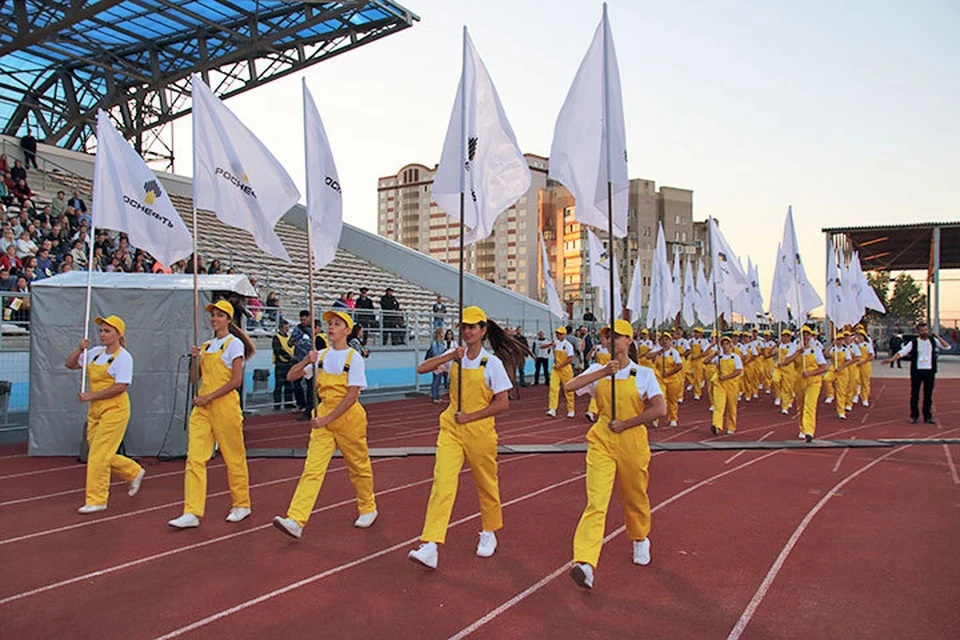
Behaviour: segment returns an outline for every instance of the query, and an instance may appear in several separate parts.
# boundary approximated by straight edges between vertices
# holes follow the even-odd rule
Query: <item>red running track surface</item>
[[[479,522],[477,499],[466,468],[438,570],[431,572],[409,562],[405,554],[417,544],[431,481],[432,457],[385,458],[373,461],[380,518],[370,530],[354,529],[355,499],[341,460],[334,460],[302,542],[284,536],[270,525],[272,517],[285,511],[302,467],[302,459],[250,460],[254,514],[240,525],[223,522],[230,503],[221,460],[210,461],[208,513],[199,529],[172,532],[164,523],[181,512],[183,461],[143,460],[149,472],[139,495],[129,499],[122,483],[114,483],[109,511],[90,517],[74,513],[83,500],[84,467],[67,458],[27,458],[24,445],[0,445],[0,636],[12,638],[93,637],[155,638],[160,637],[502,638],[721,637],[742,638],[960,638],[960,564],[954,561],[960,534],[960,445],[933,444],[863,449],[660,452],[651,461],[652,564],[633,566],[616,492],[608,516],[607,538],[592,593],[579,590],[567,576],[574,530],[584,503],[583,454],[502,455],[500,474],[505,521],[496,555],[486,560],[474,556]],[[871,408],[857,408],[844,423],[833,416],[833,407],[821,405],[817,435],[826,438],[960,437],[960,381],[937,381],[937,426],[907,423],[907,380],[875,380]],[[546,417],[544,388],[523,388],[523,395],[497,423],[502,444],[580,442],[589,426],[585,420]],[[440,408],[424,398],[368,405],[370,446],[432,446]],[[764,398],[741,406],[738,441],[796,439],[797,423]],[[281,416],[247,420],[246,441],[250,447],[306,447],[309,425]],[[712,440],[706,404],[687,398],[678,429],[651,429],[651,441]]]

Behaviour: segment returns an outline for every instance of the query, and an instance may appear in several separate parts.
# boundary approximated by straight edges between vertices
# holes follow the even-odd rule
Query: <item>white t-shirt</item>
[[[797,344],[794,342],[789,342],[785,344],[781,343],[777,344],[777,349],[785,347],[786,349],[786,354],[782,357],[787,358],[793,355],[797,350]]]
[[[803,355],[814,355],[816,363],[821,366],[827,364],[827,363],[822,350],[816,343],[810,343],[812,344],[803,350]]]
[[[545,339],[540,339],[538,338],[535,342],[536,353],[535,354],[537,358],[549,358],[551,350],[550,343],[552,341]]]
[[[690,340],[686,338],[680,338],[674,340],[675,344],[679,349],[680,351],[685,352],[690,350]]]
[[[921,339],[917,338],[916,342],[918,346],[918,352],[916,358],[916,369],[928,370],[932,369],[933,348],[929,339]],[[910,341],[896,354],[902,357],[910,354],[914,343]]]
[[[512,385],[502,362],[497,356],[489,352],[482,347],[476,359],[469,359],[465,354],[460,364],[464,370],[474,370],[480,367],[481,360],[485,357],[488,359],[484,369],[484,377],[486,385],[492,390],[494,394],[511,389]],[[441,367],[446,370],[449,370],[452,361]],[[452,349],[445,353],[451,353]]]
[[[663,394],[652,370],[647,367],[643,367],[631,361],[628,366],[617,371],[615,378],[619,380],[627,379],[632,371],[636,371],[636,386],[642,400],[646,401],[655,396]],[[577,390],[575,395],[589,395],[595,398],[598,380]],[[595,372],[602,369],[607,365],[594,364],[587,368],[583,374]]]
[[[553,350],[563,350],[567,354],[567,358],[568,362],[572,362],[572,359],[574,355],[574,349],[571,343],[565,339],[561,341],[558,341],[557,344],[553,346]]]
[[[323,371],[328,374],[342,374],[348,354],[353,350],[354,354],[351,360],[347,378],[347,387],[357,386],[362,390],[367,386],[365,375],[365,363],[362,355],[349,347],[342,350],[336,350],[332,348],[319,352],[319,357],[323,357]],[[309,379],[313,378],[314,364],[308,364],[303,370],[305,378]]]
[[[224,342],[231,339],[221,354],[221,360],[228,369],[232,370],[233,362],[237,357],[244,359],[244,346],[243,341],[229,334],[222,338],[214,338],[208,342],[207,348],[203,350],[203,353],[211,353],[216,352],[220,349]]]
[[[729,354],[721,354],[719,359],[724,360],[732,358],[734,362],[735,370],[743,370],[743,365],[742,360],[738,354],[732,352]]]
[[[132,382],[133,370],[133,359],[130,353],[121,347],[114,355],[116,356],[111,364],[107,367],[107,371],[110,376],[114,378],[114,383],[129,384]],[[106,353],[106,347],[102,345],[90,347],[87,351],[87,357],[84,363],[84,367],[92,362],[99,365],[104,365],[110,360],[111,355]]]
[[[664,352],[662,348],[657,351],[657,357],[666,356],[667,358],[671,358],[674,364],[678,365],[682,364],[682,360],[680,354],[675,348],[671,347],[670,349]]]

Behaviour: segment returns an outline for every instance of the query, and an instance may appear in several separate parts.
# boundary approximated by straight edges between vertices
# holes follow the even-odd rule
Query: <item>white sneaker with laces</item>
[[[633,541],[633,560],[634,564],[643,565],[647,565],[651,562],[650,548],[651,546],[649,537],[641,541]]]
[[[359,515],[354,524],[355,527],[360,528],[369,528],[376,520],[378,516],[378,511],[374,509],[374,511]]]
[[[781,412],[782,415],[788,415],[789,413],[788,409],[782,409]]]
[[[77,513],[85,515],[107,510],[107,504],[103,504],[101,505],[84,505],[77,509]]]
[[[844,414],[838,414],[838,419],[845,420],[846,420],[846,415]]]
[[[272,520],[274,527],[296,539],[301,539],[303,528],[298,522],[288,517],[277,516]]]
[[[554,417],[556,416],[556,412],[555,409],[548,409],[547,414],[549,416]]]
[[[857,404],[860,400],[859,395],[855,395],[852,399],[852,403],[855,404]]]
[[[128,494],[131,498],[136,495],[140,489],[146,471],[142,467],[138,475],[134,479],[130,481],[128,490]]]
[[[596,417],[593,413],[589,412],[588,411],[585,415],[587,419],[591,422],[595,422],[597,418]]]
[[[677,427],[677,421],[670,421],[669,426],[670,427]]]
[[[225,518],[227,522],[235,523],[246,519],[252,512],[250,508],[244,507],[233,507]]]
[[[691,391],[693,390],[693,386],[692,384],[688,384],[686,387],[686,391]]]
[[[869,401],[865,399],[864,399],[862,403],[862,406],[867,407],[869,407]]]
[[[567,416],[567,418],[574,418],[575,416],[575,412],[573,411],[568,411]]]
[[[781,403],[780,398],[776,398],[774,401],[774,406],[780,406]]]
[[[200,526],[200,518],[194,514],[188,513],[184,513],[179,517],[168,522],[169,526],[179,529],[192,528]]]
[[[479,541],[476,552],[476,555],[480,557],[491,557],[494,553],[497,547],[497,539],[494,531],[481,531],[479,535]]]
[[[418,549],[408,552],[408,559],[419,563],[431,569],[436,569],[438,562],[438,550],[436,542],[423,542]]]
[[[586,563],[575,563],[571,569],[569,574],[575,583],[579,586],[585,589],[591,590],[593,586],[593,580],[594,576],[593,567]]]
[[[825,404],[830,404],[833,402],[834,398],[832,397],[827,397],[824,401]]]
[[[677,399],[678,404],[682,404],[684,401],[685,400],[681,397]]]

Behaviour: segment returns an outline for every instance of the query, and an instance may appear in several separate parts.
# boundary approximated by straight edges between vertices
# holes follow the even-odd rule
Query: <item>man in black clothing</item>
[[[582,318],[584,322],[596,322],[596,318],[592,312],[591,308],[587,308]]]
[[[26,165],[26,168],[30,168],[31,162],[35,169],[38,169],[36,158],[37,144],[37,140],[32,135],[30,127],[27,128],[27,133],[21,140],[21,147],[23,151]]]
[[[307,357],[311,349],[312,335],[310,324],[310,310],[304,309],[299,312],[299,324],[291,331],[289,343],[294,349],[292,363],[297,363]],[[309,401],[304,388],[304,378],[293,382],[293,390],[298,412],[310,412]]]
[[[889,353],[892,358],[903,346],[903,341],[898,328],[891,336],[889,340]],[[895,360],[897,368],[902,368],[899,360]],[[894,360],[890,362],[890,367],[893,368],[894,364]]]
[[[918,336],[908,339],[905,345],[895,354],[882,362],[887,363],[906,357],[910,357],[911,386],[910,409],[911,413],[910,420],[912,424],[919,421],[918,398],[921,385],[923,386],[923,412],[924,422],[928,424],[935,424],[932,414],[932,396],[937,368],[937,357],[939,349],[950,349],[950,344],[937,335],[929,333],[929,328],[926,322],[922,322],[917,325]]]
[[[293,406],[293,390],[294,384],[288,381],[286,377],[293,363],[293,348],[289,342],[289,322],[285,319],[281,319],[279,325],[279,331],[273,338],[272,343],[273,359],[275,366],[275,388],[273,393],[275,410]]]
[[[382,325],[384,329],[383,344],[386,345],[389,336],[392,345],[400,345],[404,344],[404,333],[402,316],[400,313],[400,306],[393,294],[392,288],[387,288],[384,295],[380,298],[380,304],[382,312]]]
[[[376,320],[374,311],[374,301],[367,295],[368,289],[362,286],[359,290],[360,294],[355,303],[356,315],[357,323],[365,329],[375,328],[376,324]],[[367,341],[368,331],[364,331],[361,340],[362,344],[366,345]]]
[[[78,191],[74,191],[73,197],[68,200],[67,205],[68,207],[72,207],[78,216],[82,213],[87,213],[87,208],[83,200],[80,196]]]

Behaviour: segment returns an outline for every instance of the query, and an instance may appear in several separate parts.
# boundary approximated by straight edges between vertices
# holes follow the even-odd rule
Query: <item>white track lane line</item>
[[[813,519],[833,497],[840,490],[848,483],[886,459],[914,445],[904,445],[882,455],[853,472],[835,485],[807,514],[800,523],[783,548],[728,636],[728,640],[738,640],[754,615],[795,546]]]
[[[958,475],[957,469],[955,465],[948,445],[944,443],[942,446],[950,469],[951,474],[954,484],[960,484],[960,478]]]
[[[0,476],[0,480],[12,479],[22,477],[42,474],[72,469],[85,469],[85,465],[78,463],[68,465],[38,470],[22,472]]]
[[[729,464],[740,456],[747,452],[747,449],[743,449],[736,453],[727,459],[723,464]],[[758,442],[762,441],[773,435],[776,431],[771,431],[756,440]]]
[[[832,472],[838,472],[843,460],[849,451],[849,448],[844,448],[837,460],[833,468],[832,467]]]

